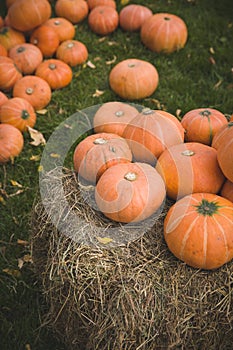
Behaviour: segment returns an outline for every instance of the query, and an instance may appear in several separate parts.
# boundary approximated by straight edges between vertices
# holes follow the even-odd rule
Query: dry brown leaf
[[[110,65],[116,62],[117,56],[114,55],[112,60],[106,61],[106,64],[109,65]]]
[[[40,155],[32,155],[30,158],[31,161],[39,161],[41,157]]]
[[[221,79],[214,85],[214,89],[218,89],[221,84],[222,84],[223,80]]]
[[[87,66],[92,69],[95,69],[96,67],[90,60],[87,62]]]
[[[97,236],[96,238],[100,243],[104,244],[108,244],[113,241],[113,239],[108,237],[101,237]]]
[[[17,244],[25,246],[28,246],[29,244],[29,242],[25,240],[19,239],[17,239]]]
[[[128,4],[130,1],[131,0],[121,0],[121,5],[123,5],[123,6]]]
[[[119,44],[115,41],[108,41],[108,45],[110,46],[117,45]]]
[[[4,205],[6,204],[6,202],[4,198],[0,195],[0,203]]]
[[[213,47],[211,47],[210,46],[209,51],[211,54],[215,54],[215,51]]]
[[[21,188],[23,187],[21,184],[14,180],[10,180],[11,184],[14,186]]]
[[[30,263],[34,262],[32,260],[32,256],[29,254],[25,254],[23,257],[18,259],[18,268],[21,269],[22,269],[23,265],[26,263]]]
[[[213,65],[217,64],[216,63],[215,58],[214,60],[213,56],[210,56],[209,58],[209,62]]]
[[[180,120],[181,120],[181,116],[180,116],[182,111],[180,110],[182,109],[177,109],[176,112],[176,117]]]
[[[32,128],[28,126],[28,129],[30,136],[33,140],[33,141],[29,143],[34,146],[44,145],[46,144],[46,140],[44,138],[43,134],[37,130]]]
[[[2,270],[4,272],[9,275],[13,277],[19,278],[21,276],[21,272],[19,270],[8,268],[6,268]]]
[[[42,115],[43,115],[47,114],[48,110],[46,109],[42,109],[40,110],[36,110],[36,113]]]
[[[42,172],[44,168],[42,167],[44,166],[40,165],[38,167],[38,172]]]
[[[92,96],[94,97],[98,97],[102,95],[103,93],[104,95],[104,91],[98,90],[98,88]]]
[[[53,158],[60,158],[61,157],[60,154],[55,153],[51,153],[50,156]]]

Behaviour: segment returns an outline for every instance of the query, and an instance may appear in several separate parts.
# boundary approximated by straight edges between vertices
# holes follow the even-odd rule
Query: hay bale
[[[35,269],[42,283],[42,288],[49,306],[46,322],[53,327],[67,345],[67,349],[100,350],[145,350],[168,349],[185,349],[232,350],[233,338],[233,263],[229,263],[215,271],[206,271],[194,269],[179,261],[169,252],[163,238],[163,219],[171,203],[167,202],[162,211],[143,232],[142,227],[131,227],[114,224],[107,220],[88,203],[87,199],[92,197],[91,190],[85,190],[86,197],[74,174],[70,171],[55,172],[51,171],[46,179],[50,193],[47,204],[38,201],[33,210],[31,229],[32,252]],[[62,214],[64,203],[60,206],[54,224],[49,211],[44,209],[50,201],[50,209],[55,205],[57,213],[57,203],[60,199],[55,190],[57,181],[62,181],[65,198],[81,223],[77,229],[77,237],[89,237],[89,241],[82,243],[68,234],[63,234],[58,228],[63,229],[64,218]],[[120,246],[109,246],[93,239],[102,233],[105,238],[112,227],[123,236],[132,235],[131,239]],[[68,231],[72,229],[67,222]]]

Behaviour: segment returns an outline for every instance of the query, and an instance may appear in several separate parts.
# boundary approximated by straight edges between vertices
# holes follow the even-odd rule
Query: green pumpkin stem
[[[199,203],[200,204],[193,206],[197,208],[197,212],[202,215],[205,216],[212,216],[218,212],[218,209],[221,207],[216,203],[218,202],[211,202],[205,199],[201,199],[203,200]]]
[[[21,118],[25,120],[29,119],[30,115],[28,111],[26,110],[22,110],[21,117]]]

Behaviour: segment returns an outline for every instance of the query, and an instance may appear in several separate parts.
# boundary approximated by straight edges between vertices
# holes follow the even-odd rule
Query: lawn
[[[189,36],[185,48],[169,55],[153,53],[143,46],[138,32],[132,33],[123,32],[120,28],[110,35],[102,37],[91,32],[86,19],[81,23],[76,25],[76,39],[84,43],[87,47],[89,55],[88,60],[93,64],[86,64],[73,68],[73,79],[70,85],[65,88],[53,92],[52,99],[44,114],[38,114],[35,128],[41,132],[47,140],[59,124],[77,111],[95,105],[110,101],[124,101],[110,90],[108,79],[110,71],[115,64],[126,58],[139,58],[150,62],[156,66],[160,76],[159,86],[152,96],[134,102],[153,109],[163,109],[181,118],[189,110],[201,107],[209,107],[217,109],[227,116],[233,114],[233,16],[231,0],[212,1],[208,0],[137,0],[129,2],[148,6],[154,12],[166,12],[175,14],[183,18],[187,25]],[[0,166],[0,342],[2,350],[27,350],[34,349],[61,350],[65,348],[54,335],[41,324],[46,307],[37,277],[33,271],[33,263],[30,258],[30,248],[28,244],[30,237],[30,219],[32,207],[38,195],[39,185],[38,180],[40,161],[44,146],[40,145],[36,147],[32,145],[30,135],[24,133],[25,145],[21,154],[14,161]],[[0,15],[4,16],[6,12],[2,1],[0,5]],[[124,1],[117,1],[117,10],[122,9]],[[71,157],[67,158],[66,165],[72,167]]]

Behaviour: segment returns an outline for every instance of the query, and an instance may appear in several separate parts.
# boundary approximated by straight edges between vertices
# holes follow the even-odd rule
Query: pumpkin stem
[[[185,151],[181,152],[182,155],[187,156],[192,156],[196,153],[194,151],[190,150],[183,150]]]
[[[195,205],[193,206],[197,208],[197,212],[202,215],[207,216],[211,216],[217,213],[220,206],[216,203],[218,202],[211,202],[205,199],[201,199],[203,200],[197,205]]]
[[[207,109],[205,110],[200,112],[199,114],[205,117],[209,117],[211,114],[211,112]]]
[[[124,115],[124,111],[120,110],[116,112],[115,111],[115,115],[118,117],[120,117]]]
[[[154,111],[149,108],[145,108],[142,110],[142,114],[145,115],[155,114],[154,113]]]
[[[135,67],[135,64],[134,63],[130,63],[129,62],[128,67],[131,68]]]
[[[33,92],[34,91],[33,88],[29,87],[26,89],[26,93],[29,95],[31,95]]]
[[[30,116],[29,112],[26,110],[22,110],[21,117],[22,119],[27,120]]]
[[[50,69],[52,70],[56,69],[56,64],[54,63],[50,63],[49,66]]]
[[[135,181],[137,178],[137,174],[133,172],[129,172],[124,175],[124,179],[126,179],[128,181]]]
[[[103,138],[98,138],[94,140],[93,143],[99,145],[105,144],[109,141]]]
[[[168,17],[164,17],[165,22],[166,21],[169,21],[171,19]]]
[[[228,126],[229,128],[233,126],[233,121],[232,121],[228,123]]]
[[[72,42],[70,42],[67,44],[67,48],[70,48],[74,47],[74,43]]]
[[[25,47],[21,46],[17,48],[17,53],[21,53],[25,51],[27,49]]]
[[[55,20],[54,23],[56,25],[60,25],[61,21],[60,23],[60,20]]]

